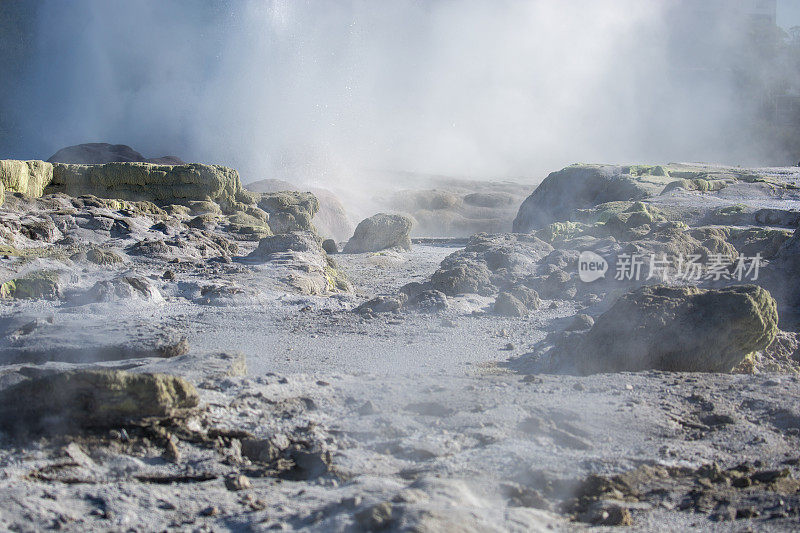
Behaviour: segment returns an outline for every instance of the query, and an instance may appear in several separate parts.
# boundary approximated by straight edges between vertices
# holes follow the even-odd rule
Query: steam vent
[[[574,0],[379,2],[360,1],[0,0],[0,485],[0,531],[272,531],[343,532],[702,531],[795,531],[800,529],[800,37],[800,8],[794,0]]]

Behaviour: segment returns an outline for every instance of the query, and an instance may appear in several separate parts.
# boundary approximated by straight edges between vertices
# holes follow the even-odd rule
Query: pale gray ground
[[[585,377],[516,374],[513,359],[529,352],[548,332],[563,330],[579,309],[573,300],[544,301],[541,309],[525,318],[504,318],[485,313],[493,299],[474,295],[450,298],[450,309],[435,315],[407,312],[361,317],[351,309],[377,294],[391,294],[407,282],[427,280],[443,258],[463,244],[451,242],[416,243],[411,251],[334,256],[356,289],[326,297],[298,295],[275,282],[286,273],[280,264],[248,262],[242,258],[256,246],[251,242],[229,263],[212,263],[201,259],[170,263],[133,256],[115,270],[145,277],[164,294],[164,301],[124,301],[76,305],[68,300],[3,300],[0,304],[2,386],[51,369],[95,364],[146,372],[165,372],[183,376],[199,387],[203,409],[185,424],[190,430],[210,436],[208,442],[178,438],[179,460],[167,457],[155,438],[117,433],[19,442],[4,440],[0,452],[0,528],[18,531],[42,530],[253,531],[280,529],[343,531],[385,528],[421,531],[509,531],[585,529],[586,522],[570,522],[561,507],[588,474],[619,474],[643,466],[684,467],[688,472],[714,462],[724,469],[745,463],[758,472],[787,469],[786,476],[798,477],[800,430],[800,381],[796,375],[685,374],[654,372],[603,374]],[[700,475],[677,489],[649,493],[638,502],[618,502],[631,509],[634,531],[797,529],[799,494],[755,493],[729,502],[734,515],[723,521],[690,501],[705,481]],[[306,443],[312,451],[308,473],[296,477],[274,475],[242,456],[240,441],[253,438]],[[732,186],[713,196],[681,191],[652,202],[706,206],[751,202],[753,207],[796,207],[797,198],[741,198]],[[70,267],[68,286],[87,288],[96,277],[112,275],[94,267]],[[152,356],[157,345],[187,338],[190,353],[167,359]],[[225,476],[244,474],[251,487],[226,488]],[[4,273],[18,270],[15,258],[3,259]],[[236,354],[245,354],[248,372],[242,377]],[[175,282],[160,279],[166,268],[176,271]],[[731,518],[753,506],[759,516]],[[389,508],[391,519],[379,518]]]

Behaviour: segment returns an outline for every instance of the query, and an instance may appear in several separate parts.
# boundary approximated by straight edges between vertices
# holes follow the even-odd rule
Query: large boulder
[[[42,195],[44,189],[51,181],[53,177],[53,165],[46,162],[35,160],[28,161],[10,160],[0,160],[0,182],[4,191],[12,191],[22,193],[29,196],[38,197]]]
[[[199,200],[215,201],[226,210],[232,210],[237,204],[241,191],[241,185],[237,171],[224,166],[196,164],[176,165],[159,165],[148,163],[111,163],[100,165],[77,165],[56,163],[53,167],[53,177],[47,189],[49,193],[65,193],[72,196],[93,195],[102,198],[110,198],[135,201],[145,200],[164,205]]]
[[[24,381],[10,387],[0,392],[0,428],[13,433],[41,432],[52,433],[82,428],[112,428],[149,417],[167,417],[198,405],[199,398],[194,386],[180,377],[161,374],[139,374],[117,370],[98,369],[66,371]]]
[[[575,209],[584,209],[608,202],[623,200],[638,200],[659,194],[672,181],[667,170],[660,166],[573,165],[559,171],[551,173],[522,204],[513,223],[513,231],[522,233],[541,228],[553,222],[568,220]]]
[[[374,252],[390,248],[400,248],[406,250],[411,249],[411,243],[409,235],[413,222],[407,217],[395,214],[379,213],[360,222],[356,228],[354,234],[344,247],[344,253],[355,253]]]
[[[114,162],[146,162],[172,165],[185,164],[181,159],[175,156],[166,156],[155,158],[147,158],[129,146],[120,144],[98,143],[85,143],[60,149],[47,160],[51,163],[86,164],[102,164]]]
[[[313,224],[320,235],[326,237],[330,237],[338,241],[346,240],[352,233],[354,227],[348,216],[345,208],[341,201],[332,191],[321,188],[309,188],[308,191],[316,197],[318,204],[314,212]],[[286,181],[277,179],[264,179],[244,185],[247,190],[258,193],[295,193],[304,194],[294,185]],[[265,201],[264,205],[270,208],[270,203]]]
[[[313,217],[320,210],[319,201],[311,192],[283,191],[282,192],[264,193],[257,195],[257,207],[269,214],[269,221],[270,227],[274,233],[287,233],[295,231],[315,231],[312,221]]]
[[[567,336],[556,363],[567,369],[583,373],[655,370],[672,371],[729,372],[749,355],[770,345],[777,332],[778,315],[775,301],[767,291],[755,285],[742,285],[715,290],[709,290],[692,287],[644,286],[625,294],[607,311],[599,316],[590,331],[582,336]]]

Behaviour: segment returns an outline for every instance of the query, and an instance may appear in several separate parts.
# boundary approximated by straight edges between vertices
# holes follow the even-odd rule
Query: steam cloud
[[[737,52],[747,48],[747,32],[723,19],[711,27],[693,28],[690,2],[625,0],[460,0],[377,2],[366,0],[326,1],[234,0],[228,2],[79,0],[68,2],[51,0],[16,12],[28,17],[33,38],[21,55],[19,75],[3,83],[0,101],[7,123],[0,137],[0,148],[5,157],[45,158],[65,145],[96,141],[129,144],[148,156],[175,154],[187,160],[226,164],[239,169],[245,182],[268,177],[327,184],[375,168],[480,177],[539,176],[573,162],[717,161],[738,164],[779,164],[791,157],[753,140],[759,137],[753,126],[762,103],[742,98],[740,70],[750,63]],[[699,29],[705,42],[695,42]]]

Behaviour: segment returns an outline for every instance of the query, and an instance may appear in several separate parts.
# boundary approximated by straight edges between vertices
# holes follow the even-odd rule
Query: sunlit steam
[[[128,144],[150,157],[173,153],[187,160],[228,164],[239,169],[245,182],[268,177],[333,186],[381,169],[480,177],[537,177],[576,160],[614,162],[696,160],[749,164],[786,163],[759,144],[754,126],[758,102],[741,98],[742,70],[758,64],[738,52],[751,46],[752,34],[736,22],[737,10],[729,9],[731,19],[707,28],[698,41],[696,3],[675,1],[644,2],[640,0],[371,2],[354,0],[342,2],[241,0],[225,2],[85,1],[41,3],[35,11],[35,50],[24,75],[26,89],[15,92],[13,111],[21,117],[23,156],[45,158],[62,146],[92,141]]]

